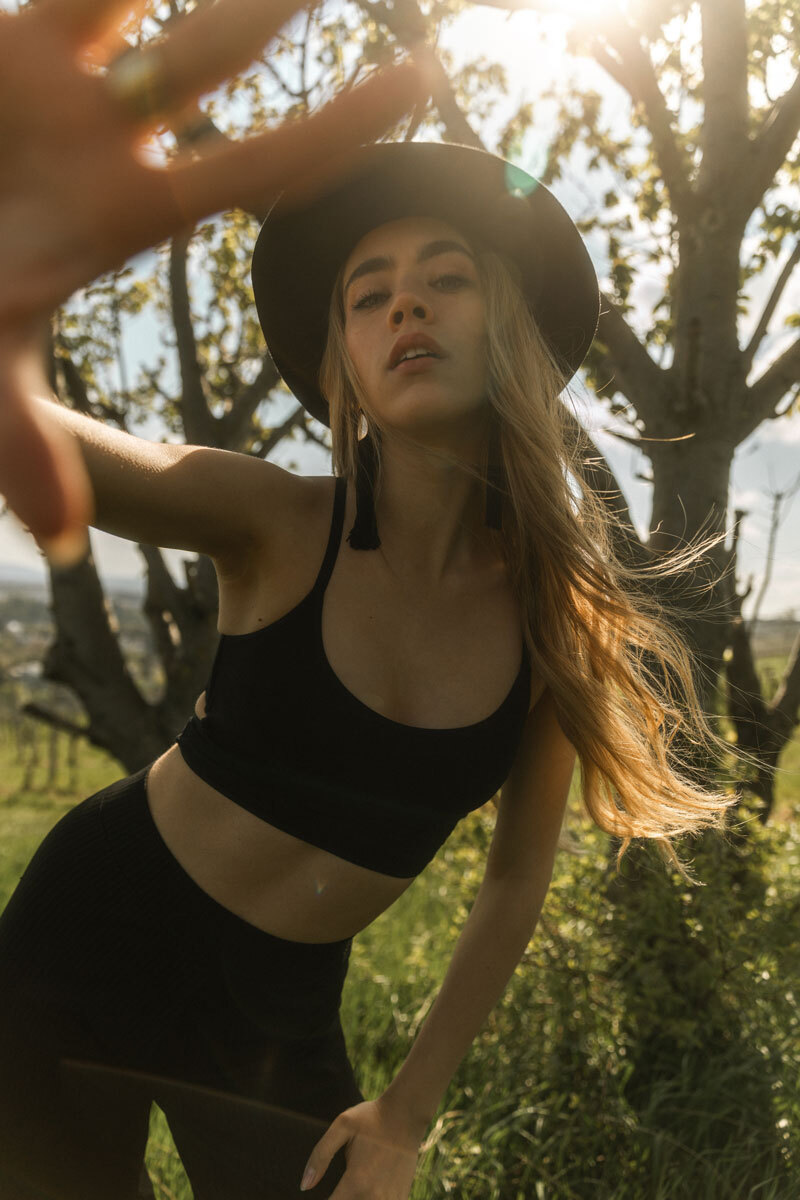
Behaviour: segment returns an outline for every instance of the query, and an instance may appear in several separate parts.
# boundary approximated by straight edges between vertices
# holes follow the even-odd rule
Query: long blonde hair
[[[496,415],[504,482],[503,529],[493,537],[506,562],[522,614],[524,638],[533,667],[551,690],[561,726],[578,753],[582,801],[598,827],[620,838],[617,869],[633,838],[655,839],[661,856],[689,882],[695,882],[676,852],[671,839],[706,827],[725,828],[727,808],[736,802],[736,795],[698,785],[689,764],[671,748],[679,731],[685,743],[711,753],[722,751],[747,759],[716,734],[700,705],[687,645],[663,617],[680,613],[652,593],[655,581],[681,576],[726,536],[722,533],[643,565],[622,562],[614,547],[620,523],[583,478],[580,466],[588,440],[575,437],[575,421],[562,402],[563,377],[506,263],[492,251],[482,251],[476,259],[484,297],[488,344],[489,402]],[[319,377],[330,408],[334,473],[356,479],[360,413],[370,409],[346,349],[341,275],[331,297],[328,339]],[[377,438],[376,497],[380,495],[380,442]],[[581,483],[579,499],[570,485],[570,475]]]

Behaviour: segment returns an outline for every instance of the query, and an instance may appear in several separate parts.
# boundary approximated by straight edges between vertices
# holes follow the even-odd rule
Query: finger
[[[269,40],[301,5],[300,0],[219,0],[216,4],[195,11],[177,21],[167,38],[158,43],[159,67],[164,81],[165,104],[168,112],[186,103],[219,84],[249,65]]]
[[[110,25],[115,14],[120,14],[120,21],[125,23],[144,8],[143,0],[38,0],[34,8],[29,10],[32,19],[39,19],[59,29],[76,43],[84,42],[96,34],[100,35]]]
[[[352,1136],[352,1131],[344,1119],[340,1115],[329,1127],[323,1136],[314,1147],[307,1161],[300,1184],[300,1190],[304,1191],[316,1186],[325,1173],[336,1151],[349,1142]]]
[[[93,514],[93,502],[90,482],[77,443],[53,423],[43,423],[26,397],[32,393],[46,394],[46,389],[38,385],[42,373],[31,357],[15,356],[13,360],[5,358],[0,379],[0,490],[11,509],[42,545],[54,565],[70,565],[82,557],[88,547],[87,525]]]
[[[120,14],[117,20],[91,36],[91,40],[82,45],[80,55],[82,61],[94,67],[103,67],[108,68],[115,58],[131,51],[132,46],[140,39],[143,20],[146,13],[148,0],[134,0],[129,10]]]
[[[173,198],[186,221],[191,222],[235,205],[255,212],[266,210],[279,193],[288,188],[297,193],[347,169],[350,157],[360,145],[372,141],[427,95],[426,74],[411,63],[377,73],[357,88],[341,93],[318,113],[300,122],[289,122],[268,133],[239,143],[229,143],[201,160],[173,167],[164,173],[172,186]]]

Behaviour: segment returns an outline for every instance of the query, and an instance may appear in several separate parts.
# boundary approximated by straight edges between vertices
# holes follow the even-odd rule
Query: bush
[[[616,879],[610,838],[589,827],[582,835],[583,854],[561,854],[539,926],[508,988],[453,1080],[422,1158],[413,1200],[452,1195],[461,1200],[696,1200],[794,1200],[800,1192],[798,1013],[791,985],[800,964],[795,887],[800,855],[796,831],[764,828],[745,810],[746,824],[738,836],[711,834],[682,849],[704,886],[688,887],[646,843],[631,848]],[[411,893],[358,938],[344,1023],[365,1094],[378,1094],[399,1067],[436,992],[481,876],[493,820],[481,813],[463,824]]]

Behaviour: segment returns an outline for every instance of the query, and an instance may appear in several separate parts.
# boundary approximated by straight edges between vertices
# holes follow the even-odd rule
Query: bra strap
[[[344,521],[346,490],[346,478],[337,476],[335,484],[334,502],[329,539],[324,559],[318,575],[314,590],[318,592],[323,592],[327,586],[337,557],[342,535]]]

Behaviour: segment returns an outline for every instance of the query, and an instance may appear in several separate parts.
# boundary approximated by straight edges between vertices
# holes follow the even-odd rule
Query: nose
[[[410,292],[404,292],[397,295],[391,307],[390,314],[390,322],[393,327],[399,327],[408,318],[412,316],[423,321],[429,320],[432,315],[432,311],[428,305],[417,296]]]

